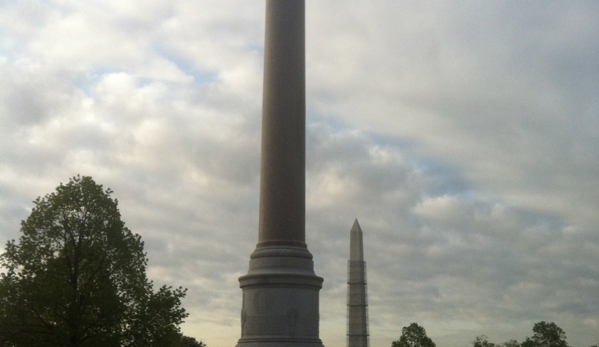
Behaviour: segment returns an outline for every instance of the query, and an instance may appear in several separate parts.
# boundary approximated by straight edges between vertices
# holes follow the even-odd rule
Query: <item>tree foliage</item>
[[[488,341],[488,337],[485,335],[479,335],[481,336],[477,336],[473,342],[473,347],[496,347],[496,344]]]
[[[180,339],[180,343],[179,347],[206,347],[205,343],[201,341],[197,341],[195,338],[187,336],[181,335]]]
[[[566,341],[566,335],[564,331],[553,322],[548,322],[542,321],[535,324],[533,328],[533,336],[526,339],[521,345],[523,347],[570,347]]]
[[[554,323],[542,321],[535,324],[533,328],[533,336],[527,338],[521,343],[515,340],[510,340],[504,343],[498,344],[491,343],[487,340],[487,336],[483,335],[477,336],[473,342],[473,347],[570,347],[566,341],[566,335],[564,331]]]
[[[412,323],[408,326],[402,328],[402,334],[400,337],[400,339],[392,342],[392,347],[435,347],[436,345],[427,335],[425,329],[416,323]]]
[[[5,251],[0,257],[0,266],[5,269],[0,278],[0,345],[13,347],[30,346],[108,347],[165,346],[177,345],[180,334],[178,326],[187,315],[181,305],[186,289],[163,286],[156,291],[146,276],[147,259],[140,236],[131,232],[121,219],[117,200],[111,198],[111,189],[105,190],[90,177],[77,176],[58,186],[54,192],[34,201],[35,206],[28,218],[21,223],[21,236],[17,244],[14,240],[7,242]]]

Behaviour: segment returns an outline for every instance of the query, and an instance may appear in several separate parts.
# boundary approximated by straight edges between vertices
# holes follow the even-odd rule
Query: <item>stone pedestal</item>
[[[318,347],[323,345],[319,337],[319,293],[323,280],[314,274],[312,256],[305,248],[289,247],[263,247],[257,249],[251,256],[249,273],[240,278],[240,285],[243,291],[243,304],[241,316],[242,336],[237,346],[307,346]]]
[[[323,280],[314,274],[312,257],[305,243],[305,7],[304,0],[267,0],[266,21],[262,133],[259,238],[257,246],[251,256],[248,273],[239,279],[243,295],[241,318],[242,335],[236,347],[273,347],[277,346],[300,347],[323,347],[319,335],[319,293]]]

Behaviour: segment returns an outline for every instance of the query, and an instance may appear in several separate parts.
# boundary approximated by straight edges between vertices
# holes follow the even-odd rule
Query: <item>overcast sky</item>
[[[531,336],[534,322],[552,321],[565,330],[572,346],[586,347],[599,342],[599,1],[488,1],[308,0],[307,5],[307,244],[315,259],[315,272],[326,280],[320,294],[321,337],[326,347],[344,347],[346,328],[346,264],[349,253],[349,230],[357,217],[363,229],[367,264],[371,347],[387,347],[400,336],[402,327],[417,321],[440,347],[464,347],[482,333],[497,343]],[[128,228],[142,236],[149,256],[149,276],[158,284],[189,287],[184,304],[190,315],[182,330],[213,347],[233,347],[240,336],[241,292],[237,278],[247,272],[249,257],[257,242],[259,159],[265,1],[253,0],[0,0],[0,244],[19,237],[19,223],[29,215],[33,201],[76,174],[92,176],[97,182],[113,189]]]

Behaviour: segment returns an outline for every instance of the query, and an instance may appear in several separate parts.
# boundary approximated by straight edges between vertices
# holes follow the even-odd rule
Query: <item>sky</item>
[[[599,341],[599,1],[488,1],[308,0],[306,5],[307,125],[306,240],[315,262],[315,272],[326,280],[320,293],[320,335],[326,347],[344,347],[346,330],[346,265],[349,254],[349,231],[356,217],[362,226],[367,266],[371,347],[388,347],[412,321],[421,324],[439,347],[465,347],[483,333],[496,343],[531,336],[534,323],[548,320],[563,328],[572,347],[587,347]],[[257,243],[261,112],[265,2],[256,0],[0,0],[0,244],[19,237],[20,221],[28,217],[36,197],[47,194],[76,174],[92,176],[96,182],[112,189],[127,227],[142,236],[149,259],[148,274],[157,286],[164,284],[189,288],[183,303],[190,315],[181,330],[212,347],[234,346],[240,336],[241,291],[237,278],[247,273],[249,256]]]

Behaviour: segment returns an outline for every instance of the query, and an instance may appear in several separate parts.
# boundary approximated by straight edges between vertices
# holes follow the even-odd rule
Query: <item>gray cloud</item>
[[[372,346],[388,346],[412,320],[421,323],[439,345],[463,346],[483,332],[496,342],[528,337],[536,320],[554,321],[567,332],[572,346],[587,346],[597,342],[598,251],[599,131],[598,103],[599,13],[594,2],[561,3],[477,2],[332,1],[308,3],[307,48],[308,123],[307,140],[307,241],[315,260],[317,273],[326,279],[321,295],[321,336],[328,347],[345,343],[345,285],[350,225],[358,217],[363,228],[368,271]],[[115,191],[125,223],[144,238],[150,262],[149,275],[158,284],[182,285],[190,289],[184,304],[192,314],[182,329],[213,346],[233,345],[239,336],[240,293],[237,278],[246,272],[249,256],[257,240],[261,85],[262,75],[263,3],[210,1],[153,2],[9,3],[0,14],[0,243],[18,236],[19,220],[26,218],[34,198],[49,192],[75,174],[89,175]]]

